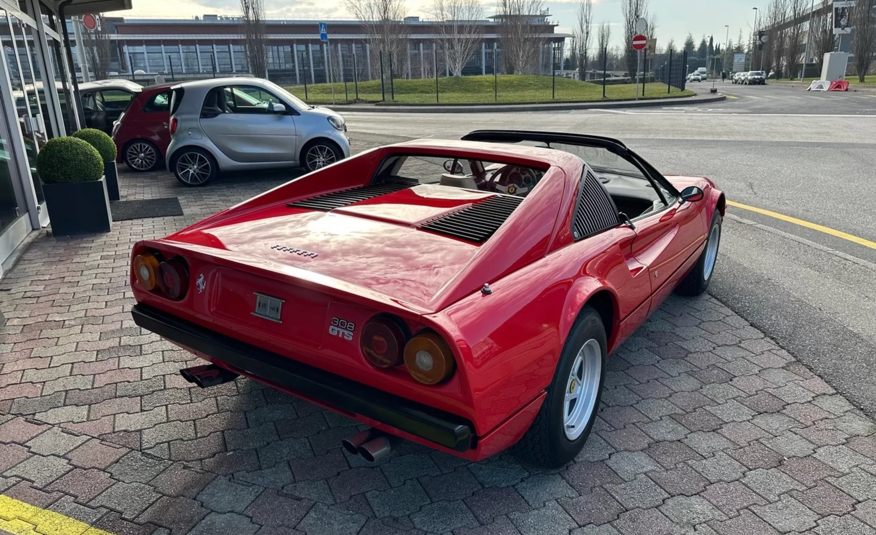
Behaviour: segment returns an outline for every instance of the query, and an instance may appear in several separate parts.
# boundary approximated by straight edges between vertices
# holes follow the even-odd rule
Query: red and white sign
[[[86,14],[82,16],[82,23],[86,30],[93,31],[97,28],[98,23],[97,22],[97,17],[92,14]]]
[[[643,35],[639,34],[634,37],[632,41],[632,47],[636,50],[640,50],[644,49],[647,45],[647,37]]]

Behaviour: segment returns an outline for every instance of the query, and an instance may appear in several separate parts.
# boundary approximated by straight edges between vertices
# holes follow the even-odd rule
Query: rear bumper
[[[210,357],[218,364],[224,364],[247,375],[321,403],[385,425],[429,443],[462,453],[474,449],[477,443],[472,423],[462,417],[421,404],[336,375],[227,336],[146,305],[138,304],[133,307],[132,316],[137,325],[175,343],[185,346]]]

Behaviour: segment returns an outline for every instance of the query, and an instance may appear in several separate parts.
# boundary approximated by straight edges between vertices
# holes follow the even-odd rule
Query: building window
[[[234,67],[237,72],[248,72],[246,53],[243,45],[232,45],[233,54],[234,58]]]
[[[150,71],[148,72],[156,73],[165,71],[165,63],[161,45],[150,45],[146,47],[146,52],[148,56],[148,63]]]
[[[231,64],[231,60],[229,48],[230,44],[217,44],[215,47],[218,72],[227,73],[232,72]]]
[[[214,64],[213,51],[212,44],[208,45],[200,45],[201,66],[202,72],[212,72],[214,68]]]
[[[146,63],[145,46],[132,46],[128,45],[128,53],[130,57],[131,66],[133,72],[140,70],[146,72]]]
[[[187,73],[195,73],[199,71],[198,64],[198,59],[195,45],[181,45],[182,60]]]
[[[179,45],[165,45],[165,52],[168,69],[176,74],[181,72],[182,68],[182,62]]]

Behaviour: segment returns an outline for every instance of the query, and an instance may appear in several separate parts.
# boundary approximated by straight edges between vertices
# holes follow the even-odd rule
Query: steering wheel
[[[535,170],[525,167],[509,165],[493,175],[492,180],[493,185],[496,191],[513,195],[523,195],[531,190],[536,185],[538,178]]]

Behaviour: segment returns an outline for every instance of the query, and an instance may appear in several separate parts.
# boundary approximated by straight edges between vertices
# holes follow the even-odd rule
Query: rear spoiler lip
[[[212,264],[224,268],[239,270],[287,284],[314,289],[322,293],[354,303],[401,315],[421,317],[438,311],[395,298],[342,280],[298,268],[261,259],[257,259],[232,251],[165,239],[140,241],[136,243],[132,251],[132,256],[144,248],[150,248],[171,252]],[[278,269],[270,269],[274,265]]]

